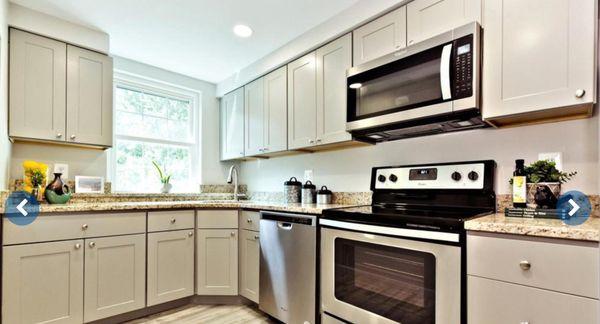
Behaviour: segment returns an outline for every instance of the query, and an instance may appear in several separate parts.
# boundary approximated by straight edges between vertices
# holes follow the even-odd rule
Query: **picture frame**
[[[104,177],[88,176],[75,176],[75,193],[104,193]]]

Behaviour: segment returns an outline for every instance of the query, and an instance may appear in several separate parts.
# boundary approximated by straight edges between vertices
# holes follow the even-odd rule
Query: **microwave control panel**
[[[453,90],[454,90],[453,97],[455,99],[469,97],[473,95],[473,35],[468,35],[454,41],[453,48],[454,65]]]

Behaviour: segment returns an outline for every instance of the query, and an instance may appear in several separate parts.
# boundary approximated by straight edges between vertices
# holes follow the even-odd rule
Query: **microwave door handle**
[[[443,47],[441,57],[440,70],[440,74],[442,97],[443,100],[452,99],[450,76],[451,68],[451,62],[452,44],[448,44]]]

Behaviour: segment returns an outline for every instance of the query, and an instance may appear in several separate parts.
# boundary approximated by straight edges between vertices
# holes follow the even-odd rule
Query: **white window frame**
[[[117,139],[139,141],[156,144],[163,144],[189,147],[191,155],[191,176],[194,184],[199,189],[201,176],[200,157],[201,135],[201,100],[202,92],[182,86],[119,70],[115,70],[113,77],[113,99],[115,110],[113,117],[113,142],[116,147]],[[116,93],[119,86],[134,90],[138,89],[147,92],[187,101],[191,102],[191,113],[190,124],[192,131],[193,142],[174,141],[166,139],[160,139],[141,137],[126,135],[117,135],[116,130]],[[116,190],[116,155],[114,149],[110,149],[107,155],[108,180],[112,183],[112,192],[125,192]]]

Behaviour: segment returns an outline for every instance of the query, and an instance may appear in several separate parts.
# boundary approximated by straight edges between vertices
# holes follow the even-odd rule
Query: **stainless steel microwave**
[[[366,63],[348,70],[347,83],[347,130],[352,133],[355,139],[375,142],[454,131],[487,126],[481,119],[480,102],[481,29],[478,23],[473,22],[410,46],[405,49]]]

